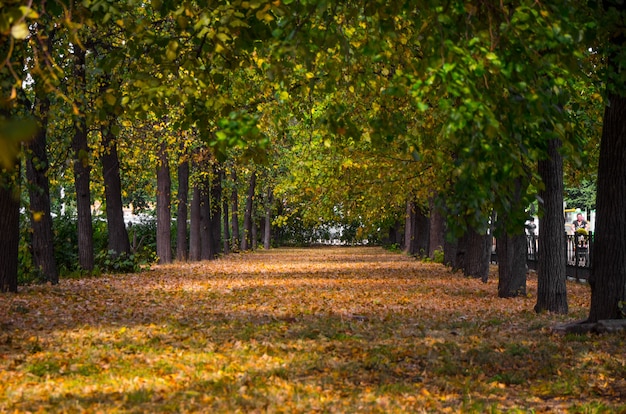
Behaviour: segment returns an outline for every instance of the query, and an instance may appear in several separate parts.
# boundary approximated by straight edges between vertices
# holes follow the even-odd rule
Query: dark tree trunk
[[[186,261],[188,256],[187,241],[187,229],[188,207],[189,179],[189,173],[190,171],[189,162],[186,156],[184,154],[179,162],[177,174],[178,185],[177,196],[178,205],[177,210],[177,232],[176,257],[178,261]]]
[[[537,312],[546,311],[563,314],[568,313],[568,307],[566,285],[566,253],[563,210],[563,164],[560,152],[561,142],[557,140],[550,140],[548,144],[548,159],[538,162],[538,170],[544,184],[545,188],[539,195],[543,203],[539,203],[540,221],[538,240],[538,271],[537,302],[535,308]]]
[[[121,190],[120,167],[116,143],[116,138],[113,133],[112,128],[115,121],[111,119],[107,126],[102,128],[101,132],[102,138],[102,144],[104,151],[101,157],[105,190],[108,237],[108,247],[109,251],[113,251],[115,255],[130,253],[130,244],[128,234],[124,220]]]
[[[75,183],[78,223],[77,221],[79,265],[83,269],[89,271],[94,269],[93,227],[91,209],[90,186],[90,163],[85,114],[83,113],[74,119],[74,134],[72,142],[72,146],[74,153],[74,161],[73,166]],[[86,87],[85,64],[86,51],[77,46],[74,51],[74,80],[78,90],[84,92]],[[85,111],[84,105],[78,103],[79,109]]]
[[[50,103],[48,97],[36,98],[35,108],[39,108],[39,120],[40,128],[32,141],[27,144],[26,171],[30,203],[30,213],[32,232],[32,246],[33,260],[35,267],[39,269],[45,280],[53,284],[58,284],[59,278],[54,253],[53,233],[50,201],[49,182],[47,174],[49,166],[46,147],[47,135],[48,114]]]
[[[20,213],[18,175],[19,177],[19,167],[16,162],[14,171],[7,171],[0,167],[0,232],[1,236],[0,247],[0,292],[17,292],[18,286],[18,266],[19,230],[19,221]]]
[[[505,234],[497,238],[498,248],[498,272],[499,276],[498,283],[498,297],[503,298],[522,296],[526,295],[526,235],[524,233],[515,235]]]
[[[214,258],[212,248],[212,239],[210,201],[210,183],[204,182],[200,189],[200,239],[201,251],[200,256],[201,260],[213,260]]]
[[[445,233],[443,250],[444,248],[444,265],[448,266],[457,271],[459,268],[457,264],[458,246],[458,240],[450,231],[447,226],[445,216],[444,219],[444,231]]]
[[[229,226],[230,228],[229,219],[229,203],[227,197],[222,197],[222,205],[223,227],[223,246],[224,254],[230,254],[230,233]],[[225,173],[222,169],[221,174],[222,181],[225,181]]]
[[[475,229],[470,227],[463,237],[464,241],[465,251],[463,258],[463,273],[468,277],[479,278],[485,282],[487,281],[489,272],[491,237],[490,235],[477,232]]]
[[[211,181],[210,208],[211,243],[212,257],[215,258],[220,253],[222,232],[221,229],[221,222],[222,220],[221,213],[222,195],[221,168],[218,162],[214,162],[212,179]]]
[[[430,224],[429,233],[428,256],[431,260],[435,258],[435,252],[444,250],[445,241],[445,223],[443,215],[435,204],[432,198],[429,203],[430,211]]]
[[[609,104],[605,108],[598,170],[595,237],[590,283],[592,295],[589,317],[590,322],[608,319],[618,319],[626,317],[626,245],[626,130],[625,126],[626,112],[626,88],[623,83],[623,73],[624,47],[626,40],[624,21],[626,6],[623,2],[606,0],[604,4],[604,8],[614,7],[621,15],[616,26],[612,28],[611,49],[608,59],[609,82],[607,86]]]
[[[157,235],[156,244],[157,254],[160,264],[172,263],[171,234],[171,205],[170,201],[171,195],[171,181],[167,151],[167,145],[165,142],[160,145],[158,153],[157,178]]]
[[[247,250],[251,247],[252,243],[252,234],[254,222],[253,221],[253,215],[254,199],[256,183],[256,172],[252,171],[249,183],[245,212],[244,215],[244,233],[241,242],[241,250],[243,251]]]
[[[232,187],[231,199],[232,207],[232,241],[231,245],[233,250],[237,251],[239,247],[240,241],[239,221],[238,214],[239,205],[238,202],[237,179],[237,174],[234,166],[231,173]]]
[[[266,208],[264,220],[263,237],[263,244],[265,250],[269,250],[271,246],[271,214],[273,199],[273,195],[272,190],[270,187],[268,190]]]
[[[526,280],[527,267],[526,265],[527,247],[524,222],[516,220],[511,219],[518,216],[510,212],[509,214],[503,214],[498,223],[499,231],[500,236],[497,241],[499,249],[498,254],[498,297],[505,298],[521,296],[526,294]],[[517,178],[512,192],[510,204],[511,208],[523,212],[525,207],[522,203],[522,194],[526,191],[523,178]],[[495,213],[492,217],[492,223],[496,220]],[[510,229],[512,229],[519,229],[516,231]]]
[[[258,238],[258,228],[257,221],[253,219],[252,221],[251,234],[250,241],[251,249],[253,250],[257,250]]]
[[[194,183],[190,215],[190,237],[189,260],[192,261],[197,261],[201,260],[201,196],[200,183]]]
[[[430,224],[429,219],[424,210],[420,207],[416,205],[415,218],[415,250],[414,254],[422,258],[427,256],[429,247],[429,232]]]

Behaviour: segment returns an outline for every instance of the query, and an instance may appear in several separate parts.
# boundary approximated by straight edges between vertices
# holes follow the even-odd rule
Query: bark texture
[[[28,188],[30,203],[30,213],[32,233],[32,246],[33,262],[35,266],[41,273],[45,280],[53,284],[57,284],[59,279],[54,252],[54,243],[51,212],[48,174],[49,164],[47,154],[47,135],[48,113],[50,105],[49,99],[36,97],[35,102],[35,107],[38,113],[39,123],[39,130],[33,139],[26,146],[26,174],[28,182]]]
[[[178,181],[177,200],[178,204],[177,209],[177,226],[176,257],[178,261],[186,261],[188,257],[187,238],[188,201],[189,185],[189,174],[190,172],[189,161],[184,155],[178,166],[177,177]]]
[[[237,251],[239,248],[240,240],[239,218],[238,214],[239,206],[238,200],[237,181],[237,174],[234,166],[231,173],[232,189],[231,197],[232,211],[232,240],[231,244],[232,250]]]
[[[190,234],[189,261],[197,261],[201,260],[201,191],[198,183],[194,183],[192,201],[190,211]]]
[[[252,246],[252,233],[254,224],[252,214],[253,216],[254,199],[256,184],[256,173],[257,172],[253,171],[250,178],[244,216],[244,232],[243,236],[241,240],[241,250],[244,251],[250,249]]]
[[[171,205],[170,201],[171,193],[171,179],[167,154],[167,148],[166,143],[162,143],[159,148],[158,156],[157,175],[157,238],[156,242],[157,254],[160,264],[172,263],[171,232]]]
[[[505,234],[497,239],[498,251],[498,297],[503,298],[522,296],[526,295],[526,235],[524,233],[515,235]]]
[[[1,236],[0,249],[0,292],[17,292],[18,286],[18,259],[19,237],[19,192],[17,188],[17,176],[15,171],[8,171],[0,169],[0,232]],[[15,170],[19,169],[16,163]]]
[[[613,94],[609,98],[610,103],[605,110],[599,162],[594,249],[590,282],[592,292],[589,321],[594,322],[605,319],[617,319],[625,317],[626,307],[626,122],[626,97]],[[620,310],[620,302],[624,306]]]
[[[566,314],[568,310],[566,283],[566,250],[564,228],[563,205],[563,164],[560,152],[561,142],[557,140],[551,140],[548,144],[548,158],[538,164],[539,173],[544,183],[545,189],[539,193],[543,203],[539,203],[540,221],[538,240],[538,275],[537,302],[535,308],[537,312],[547,311],[555,313]]]
[[[120,165],[117,151],[116,138],[112,130],[114,120],[110,121],[106,128],[102,128],[102,145],[104,149],[101,159],[105,189],[107,225],[108,233],[108,247],[109,251],[113,251],[115,255],[126,254],[130,254],[130,243],[124,219],[121,188],[120,169]]]
[[[92,221],[90,189],[90,174],[91,170],[87,134],[87,128],[84,114],[80,114],[74,118],[74,133],[72,144],[74,155],[74,161],[73,165],[77,208],[77,223],[79,264],[82,269],[89,271],[94,270],[93,226]],[[78,90],[84,93],[86,86],[85,65],[86,61],[84,48],[76,47],[74,53],[74,79]],[[78,103],[79,108],[84,109],[85,105]]]

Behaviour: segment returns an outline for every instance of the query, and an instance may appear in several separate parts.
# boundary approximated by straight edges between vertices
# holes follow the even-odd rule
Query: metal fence
[[[582,281],[588,280],[590,273],[594,240],[593,233],[590,231],[588,235],[582,235],[578,234],[572,235],[564,235],[566,238],[566,273],[567,277]],[[539,256],[538,251],[538,236],[534,235],[527,235],[527,265],[529,269],[537,270],[537,264]],[[497,263],[497,247],[495,252],[492,256],[492,261]]]

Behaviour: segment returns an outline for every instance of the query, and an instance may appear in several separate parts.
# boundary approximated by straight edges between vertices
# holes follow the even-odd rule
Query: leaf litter
[[[283,249],[231,255],[214,261],[158,266],[147,272],[63,281],[59,286],[26,286],[16,295],[0,295],[0,412],[400,412],[626,412],[626,360],[623,334],[579,336],[552,334],[552,325],[587,317],[590,294],[588,285],[568,281],[569,315],[535,314],[537,275],[529,274],[527,296],[510,299],[497,299],[497,271],[493,268],[488,283],[463,277],[438,264],[423,262],[375,247],[333,248]]]

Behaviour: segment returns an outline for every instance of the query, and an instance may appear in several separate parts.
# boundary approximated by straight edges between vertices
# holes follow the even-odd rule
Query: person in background
[[[586,232],[588,229],[588,224],[584,219],[582,214],[578,212],[576,220],[575,219],[572,223],[572,229],[575,234],[577,230],[581,228],[585,230]]]

